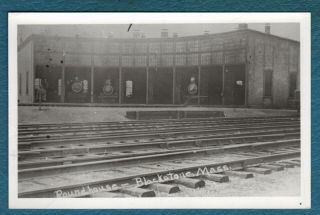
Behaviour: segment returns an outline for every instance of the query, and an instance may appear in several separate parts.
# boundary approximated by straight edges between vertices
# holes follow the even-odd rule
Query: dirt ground
[[[168,195],[163,193],[157,193],[157,196],[184,197],[225,197],[230,196],[234,197],[241,196],[258,196],[262,197],[281,196],[300,196],[300,168],[296,167],[294,168],[286,169],[282,171],[276,172],[273,171],[271,174],[265,175],[255,174],[254,178],[246,179],[242,179],[235,177],[230,177],[230,181],[225,183],[221,183],[213,182],[206,180],[206,186],[202,188],[194,189],[184,187],[180,186],[181,191],[177,193]]]
[[[114,121],[122,121],[129,120],[125,117],[126,111],[145,110],[213,110],[224,111],[227,117],[238,117],[261,116],[295,115],[297,111],[291,110],[255,109],[233,108],[220,108],[198,107],[190,107],[168,108],[150,108],[152,107],[144,108],[112,107],[42,107],[40,111],[38,107],[26,106],[18,106],[18,120],[19,124],[48,123],[55,123],[78,122],[91,122]]]

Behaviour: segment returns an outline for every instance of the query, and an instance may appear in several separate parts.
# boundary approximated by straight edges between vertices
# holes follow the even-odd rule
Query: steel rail
[[[205,147],[214,145],[221,146],[232,144],[240,144],[258,141],[266,141],[293,138],[300,138],[300,132],[294,132],[288,131],[288,133],[282,130],[274,134],[254,134],[243,136],[234,136],[214,138],[200,138],[189,140],[186,139],[182,140],[176,140],[157,142],[153,142],[130,144],[104,144],[90,145],[78,147],[74,146],[67,147],[47,148],[36,149],[28,151],[18,151],[19,161],[37,158],[50,159],[59,156],[77,156],[82,157],[86,154],[96,154],[95,158],[90,158],[100,160],[116,157],[134,156],[140,151],[153,154],[172,148],[188,148],[196,146],[199,147]],[[41,163],[48,163],[52,162],[54,163],[57,161],[47,161]],[[79,157],[74,160],[81,160]],[[151,149],[155,152],[150,152]]]
[[[134,144],[151,142],[152,141],[153,143],[158,142],[164,142],[178,140],[192,140],[200,138],[217,138],[221,137],[240,136],[244,136],[250,134],[264,135],[267,134],[275,134],[283,132],[296,132],[300,131],[300,128],[296,127],[297,128],[279,128],[277,125],[276,127],[267,129],[262,131],[258,129],[259,130],[252,129],[252,130],[239,133],[234,132],[219,134],[208,134],[185,136],[173,136],[175,137],[170,136],[167,139],[166,137],[155,139],[154,138],[148,139],[135,139],[124,141],[120,141],[116,140],[107,142],[94,142],[92,143],[90,142],[85,145],[87,145],[100,144],[98,145],[105,144],[111,144],[109,145],[116,144]],[[61,144],[56,144],[52,145],[50,144],[47,145],[43,144],[39,144],[39,145],[35,143],[20,144],[19,149],[32,149],[40,147],[55,147],[64,146],[66,145],[62,142]],[[79,145],[84,146],[85,143]],[[80,144],[76,144],[74,145],[78,145]],[[25,144],[25,148],[23,147]]]
[[[22,141],[46,139],[50,138],[51,139],[65,138],[76,135],[80,137],[83,136],[93,136],[103,134],[118,134],[135,133],[139,132],[141,133],[150,131],[154,132],[155,131],[164,131],[168,130],[172,131],[189,130],[203,128],[227,127],[232,127],[236,126],[243,127],[249,125],[264,125],[273,124],[277,125],[286,124],[295,125],[293,124],[299,125],[299,121],[293,121],[289,122],[285,121],[274,121],[272,122],[253,122],[229,123],[225,123],[203,124],[198,124],[179,126],[173,126],[175,127],[167,126],[159,127],[155,128],[146,126],[146,127],[132,129],[118,130],[108,130],[104,129],[100,130],[97,129],[88,131],[65,131],[64,133],[60,132],[55,133],[53,132],[38,134],[35,133],[31,135],[18,135],[18,139]]]
[[[22,146],[26,147],[28,145],[39,144],[48,145],[56,143],[57,144],[61,143],[65,144],[76,143],[81,144],[79,143],[94,141],[104,141],[133,139],[154,138],[162,138],[186,135],[192,136],[190,135],[209,134],[220,134],[218,133],[224,134],[233,132],[237,132],[239,133],[244,131],[272,129],[278,127],[279,129],[279,125],[269,125],[267,126],[252,126],[244,127],[240,128],[235,126],[226,128],[221,128],[201,129],[197,130],[195,129],[187,131],[183,130],[179,131],[169,131],[164,132],[164,131],[159,132],[155,131],[153,132],[149,131],[144,133],[133,133],[102,135],[86,137],[73,137],[62,139],[51,139],[49,138],[45,140],[22,141],[18,141],[18,147]],[[301,127],[298,125],[291,125],[293,124],[285,125],[281,124],[281,128],[296,128]]]
[[[253,123],[247,122],[249,123],[235,124],[230,124],[232,125],[227,124],[207,126],[199,126],[181,127],[173,129],[171,128],[146,129],[125,131],[111,131],[109,132],[97,131],[93,133],[82,134],[77,136],[78,139],[85,137],[85,138],[90,137],[102,136],[109,135],[107,136],[116,135],[122,135],[139,134],[155,132],[159,133],[168,131],[173,132],[186,131],[192,131],[202,129],[228,128],[232,128],[236,127],[241,128],[248,126],[252,127],[256,125],[262,126],[267,125],[271,125],[269,124],[276,126],[276,125],[280,126],[285,125],[283,126],[290,125],[299,125],[298,123],[290,122],[271,122],[257,123]],[[46,135],[42,136],[26,137],[18,137],[18,141],[21,142],[35,141],[48,140],[48,139],[53,140],[59,140],[63,139],[63,140],[71,138],[74,138],[75,134],[71,133],[73,134],[65,135],[61,135],[57,136],[51,135],[50,136]]]
[[[18,198],[43,198],[72,197],[78,197],[89,196],[94,193],[104,191],[113,191],[128,187],[139,187],[135,179],[139,178],[143,178],[148,181],[152,181],[160,176],[177,174],[178,175],[183,175],[188,173],[188,175],[199,176],[209,174],[214,170],[214,173],[223,173],[224,171],[235,170],[241,170],[254,165],[282,160],[295,158],[300,156],[300,151],[292,151],[290,152],[267,155],[263,155],[247,158],[237,159],[220,162],[213,162],[208,164],[196,165],[190,165],[183,167],[167,170],[160,170],[158,171],[150,170],[150,172],[139,174],[140,173],[130,174],[125,176],[115,177],[109,179],[99,180],[100,179],[84,183],[72,183],[71,185],[53,186],[47,188],[37,189],[20,192],[18,192]]]
[[[99,131],[111,132],[118,131],[131,131],[147,129],[155,129],[172,128],[187,127],[194,126],[198,126],[223,125],[228,125],[250,123],[258,124],[259,123],[265,123],[278,122],[297,123],[301,122],[298,119],[294,120],[280,120],[276,119],[274,120],[257,120],[251,121],[253,120],[243,121],[245,120],[237,121],[220,121],[222,122],[216,121],[198,122],[190,123],[174,124],[152,125],[127,126],[115,127],[90,128],[74,128],[68,129],[66,128],[58,130],[56,129],[47,130],[45,129],[41,131],[40,130],[36,130],[25,132],[18,131],[19,137],[26,138],[31,137],[35,137],[43,135],[65,135],[69,133],[73,134],[77,133],[81,134],[82,133],[87,133]]]
[[[40,151],[38,150],[25,153],[21,152],[18,152],[19,160],[18,165],[18,169],[24,169],[50,166],[54,166],[77,163],[89,162],[103,160],[142,156],[149,155],[172,152],[185,151],[214,146],[221,147],[228,145],[245,144],[264,141],[273,141],[287,139],[285,140],[295,139],[300,137],[300,133],[289,133],[285,134],[265,135],[253,136],[249,136],[222,138],[212,138],[184,141],[177,141],[158,143],[137,144],[131,145],[126,144],[124,145],[111,145],[107,147],[90,147],[82,151],[72,148],[73,149],[57,150],[50,150]]]
[[[33,128],[48,127],[52,126],[54,127],[69,126],[76,125],[74,126],[83,125],[105,125],[103,124],[109,125],[127,123],[133,124],[156,123],[168,123],[172,122],[191,121],[197,121],[201,120],[216,121],[224,120],[226,121],[236,119],[242,120],[255,119],[264,119],[266,120],[278,118],[300,118],[296,116],[265,116],[259,117],[261,116],[257,117],[226,117],[206,118],[178,119],[169,119],[147,120],[133,120],[121,121],[99,122],[88,122],[58,123],[53,123],[31,124],[21,124],[21,123],[17,126],[20,128]]]
[[[82,163],[78,164],[69,164],[61,166],[55,166],[35,168],[22,170],[18,170],[18,178],[20,179],[34,177],[54,175],[81,171],[88,171],[99,170],[107,168],[114,168],[122,165],[129,164],[131,165],[143,162],[157,161],[198,156],[203,156],[208,154],[217,153],[224,151],[247,149],[251,149],[259,147],[285,146],[292,145],[300,145],[300,139],[293,139],[291,140],[287,140],[267,142],[246,144],[225,146],[223,147],[209,147],[205,149],[191,150],[180,152],[168,152],[170,153],[152,155],[132,157],[99,161]]]
[[[241,121],[252,122],[267,122],[274,121],[272,122],[279,121],[296,121],[299,119],[287,118],[282,118],[280,119],[268,119],[270,120],[262,119],[250,119],[246,120],[242,119],[222,120],[219,121],[215,120],[209,120],[193,122],[184,122],[184,121],[172,123],[154,124],[147,124],[149,125],[144,124],[134,125],[134,126],[128,122],[129,123],[123,123],[119,125],[94,126],[87,126],[85,125],[80,127],[70,128],[54,128],[50,129],[44,128],[36,128],[31,130],[31,129],[27,130],[19,129],[19,135],[38,134],[38,135],[44,133],[66,133],[72,131],[78,131],[85,132],[83,131],[105,130],[113,130],[130,129],[134,129],[142,127],[147,127],[151,128],[153,127],[157,128],[160,126],[172,127],[176,127],[184,125],[184,126],[197,124],[197,125],[201,124],[234,123],[243,122]]]

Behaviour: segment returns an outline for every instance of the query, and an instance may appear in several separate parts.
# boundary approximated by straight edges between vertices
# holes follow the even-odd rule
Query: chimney
[[[249,29],[248,28],[248,24],[244,23],[242,23],[238,25],[238,29],[241,30]]]
[[[173,33],[173,38],[178,38],[178,33]]]
[[[168,29],[161,29],[161,38],[168,38]]]
[[[271,32],[271,27],[269,23],[266,23],[265,26],[265,32],[266,34],[270,34]]]
[[[207,30],[205,30],[204,33],[204,35],[209,35],[209,31]]]
[[[135,39],[140,38],[140,30],[136,29],[138,30],[134,30],[133,33],[133,38],[137,38]]]

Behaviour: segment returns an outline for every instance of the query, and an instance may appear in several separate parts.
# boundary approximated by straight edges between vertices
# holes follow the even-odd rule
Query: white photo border
[[[310,49],[311,41],[311,30],[310,13],[253,13],[248,13],[9,13],[8,16],[8,51],[9,55],[8,64],[9,69],[8,74],[9,79],[8,84],[9,92],[8,96],[9,106],[8,125],[9,137],[8,148],[9,170],[8,174],[9,180],[9,208],[29,208],[50,209],[54,208],[101,209],[129,209],[148,208],[161,209],[168,208],[172,209],[189,208],[196,208],[207,209],[211,208],[220,209],[245,208],[255,209],[274,208],[288,209],[290,208],[305,209],[311,207],[311,92],[311,53]],[[300,66],[301,112],[301,188],[300,196],[294,197],[171,197],[149,198],[109,198],[107,202],[104,198],[64,198],[58,199],[50,198],[18,198],[17,155],[17,137],[18,119],[17,88],[17,33],[18,25],[23,24],[124,24],[132,23],[135,24],[171,24],[214,23],[280,23],[300,23]]]

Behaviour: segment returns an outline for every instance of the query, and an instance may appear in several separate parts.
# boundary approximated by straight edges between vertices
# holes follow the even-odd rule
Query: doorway
[[[224,78],[224,96],[223,94],[224,105],[245,105],[245,87],[246,83],[245,76],[245,65],[229,65],[225,67]]]
[[[122,97],[123,103],[128,104],[145,104],[146,102],[146,69],[144,68],[139,68],[133,69],[125,68],[123,69],[122,70]]]

